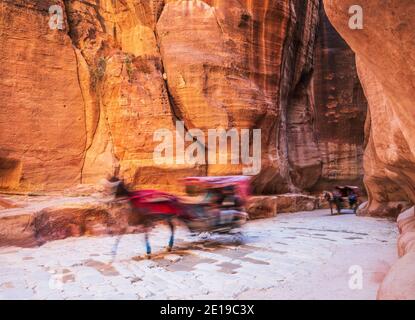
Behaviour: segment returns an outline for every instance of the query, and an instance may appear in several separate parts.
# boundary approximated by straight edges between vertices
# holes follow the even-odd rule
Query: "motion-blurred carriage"
[[[183,182],[185,184],[188,194],[198,194],[202,197],[201,201],[192,201],[188,202],[182,197],[182,202],[189,213],[188,227],[192,230],[202,232],[208,231],[213,232],[227,233],[242,226],[247,220],[248,216],[244,209],[245,204],[249,195],[250,177],[240,176],[233,176],[229,177],[193,177],[184,179]]]
[[[180,180],[191,194],[199,194],[199,198],[191,197],[180,197],[167,193],[154,190],[145,190],[132,192],[127,190],[126,186],[121,181],[117,183],[116,198],[128,198],[132,208],[129,221],[130,225],[143,225],[146,235],[147,254],[152,254],[148,238],[148,231],[158,222],[166,222],[170,227],[172,233],[167,250],[171,250],[174,244],[174,220],[182,221],[192,233],[232,233],[246,223],[248,216],[245,212],[244,206],[249,195],[250,177],[240,176],[230,176],[228,177],[191,177]]]

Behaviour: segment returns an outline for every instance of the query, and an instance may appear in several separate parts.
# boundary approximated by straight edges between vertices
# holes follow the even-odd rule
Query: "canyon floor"
[[[231,236],[211,236],[206,239],[192,237],[183,229],[178,229],[176,250],[168,254],[163,252],[169,236],[168,230],[163,225],[153,231],[151,241],[155,255],[151,261],[144,258],[144,240],[142,234],[113,237],[72,238],[48,243],[40,247],[27,249],[12,247],[0,248],[0,299],[375,299],[378,287],[388,269],[396,260],[396,224],[386,220],[356,217],[352,214],[331,217],[327,209],[304,213],[282,214],[272,219],[253,221],[247,224],[243,231],[242,243]],[[353,284],[359,283],[359,269],[363,271],[361,288],[356,288]]]

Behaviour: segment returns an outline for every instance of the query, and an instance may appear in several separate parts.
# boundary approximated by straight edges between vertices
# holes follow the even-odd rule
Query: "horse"
[[[328,191],[324,191],[323,194],[324,199],[328,202],[330,207],[331,215],[333,215],[333,206],[335,206],[337,211],[337,215],[341,213],[341,204],[342,200],[341,197],[336,196],[335,197],[333,193]]]
[[[133,226],[142,226],[145,236],[146,253],[149,258],[151,257],[152,251],[149,240],[149,233],[155,224],[166,223],[169,228],[171,233],[167,248],[167,252],[172,251],[174,244],[175,226],[172,219],[179,219],[186,223],[189,217],[187,210],[183,207],[175,196],[165,193],[151,190],[130,192],[122,181],[118,181],[116,186],[115,199],[128,199],[131,205],[131,213],[128,220],[128,223]]]

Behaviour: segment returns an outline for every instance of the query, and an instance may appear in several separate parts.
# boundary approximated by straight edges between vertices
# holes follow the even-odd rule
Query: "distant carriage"
[[[359,187],[355,186],[336,186],[333,192],[324,191],[323,196],[328,201],[332,216],[334,213],[334,208],[336,208],[337,214],[341,214],[342,210],[345,209],[354,210],[352,211],[356,214],[360,203],[361,191]]]

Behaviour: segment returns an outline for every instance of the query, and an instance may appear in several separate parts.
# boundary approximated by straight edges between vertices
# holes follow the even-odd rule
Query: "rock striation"
[[[0,36],[2,47],[0,54],[0,96],[2,103],[0,118],[0,188],[12,190],[61,190],[80,183],[93,184],[109,174],[118,173],[134,186],[177,190],[177,178],[190,175],[225,175],[242,173],[242,165],[222,164],[198,164],[156,163],[152,155],[156,146],[153,135],[159,129],[174,131],[176,121],[183,121],[186,130],[199,129],[205,133],[210,129],[262,129],[262,169],[254,183],[254,191],[259,194],[285,193],[311,189],[323,178],[330,176],[332,159],[342,159],[338,170],[347,172],[346,178],[355,179],[360,173],[360,142],[339,139],[330,141],[329,134],[337,135],[341,130],[329,132],[325,118],[319,119],[321,111],[330,103],[330,92],[321,81],[336,70],[324,70],[324,46],[330,47],[332,36],[325,38],[328,21],[319,29],[320,1],[179,0],[85,0],[42,0],[35,2],[5,0],[0,3]],[[334,100],[341,96],[345,102],[339,102],[341,114],[347,111],[344,122],[361,122],[363,104],[352,99],[355,95],[354,70],[346,75],[348,87],[336,93]],[[49,7],[58,5],[62,10],[62,29],[51,29]],[[346,63],[353,60],[349,51],[343,47]],[[341,151],[335,146],[339,141],[344,145]],[[318,33],[324,34],[317,44]]]

